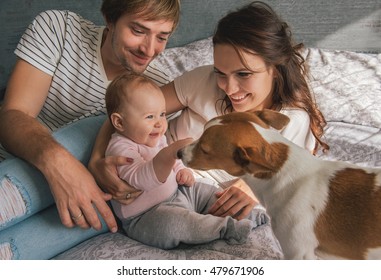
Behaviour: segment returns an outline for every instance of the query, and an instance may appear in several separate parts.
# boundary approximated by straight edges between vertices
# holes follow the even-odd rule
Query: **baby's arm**
[[[191,143],[193,139],[182,139],[184,140],[179,140],[165,147],[159,151],[157,155],[153,159],[153,165],[154,169],[157,179],[161,182],[166,182],[167,178],[172,170],[177,160],[177,154],[178,150]]]

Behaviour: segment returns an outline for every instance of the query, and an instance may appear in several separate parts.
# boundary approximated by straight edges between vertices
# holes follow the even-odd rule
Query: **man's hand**
[[[105,193],[99,188],[90,172],[77,160],[66,151],[64,150],[53,155],[43,172],[48,182],[55,200],[60,217],[63,224],[68,227],[78,226],[85,229],[91,227],[97,230],[101,229],[101,222],[98,216],[97,211],[104,220],[111,232],[117,232],[117,224],[112,211],[106,202],[112,198],[111,195]]]
[[[142,192],[136,189],[129,185],[118,176],[117,166],[131,164],[132,160],[128,158],[124,157],[110,156],[111,157],[102,158],[95,161],[89,164],[89,169],[93,175],[99,186],[106,192],[111,194],[113,199],[117,200],[121,203],[127,205],[134,201]]]

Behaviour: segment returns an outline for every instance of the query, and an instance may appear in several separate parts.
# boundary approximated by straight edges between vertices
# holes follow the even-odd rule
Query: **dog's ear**
[[[263,110],[254,112],[261,120],[270,126],[278,130],[282,129],[284,127],[288,124],[290,120],[289,117],[279,112],[273,110],[265,109]]]
[[[246,148],[241,147],[237,147],[234,152],[233,157],[233,158],[236,163],[242,167],[245,167],[249,165],[250,161],[250,157],[246,149]]]
[[[251,174],[255,177],[262,179],[268,179],[272,177],[274,173],[278,172],[288,157],[288,146],[281,143],[273,143],[260,150],[252,147],[236,147],[236,149],[233,157],[236,163],[240,165],[245,172]]]
[[[272,172],[272,168],[268,166],[267,162],[261,154],[257,151],[250,147],[237,147],[234,153],[233,157],[236,163],[240,165],[246,172],[251,174],[256,177],[263,179],[271,177]]]

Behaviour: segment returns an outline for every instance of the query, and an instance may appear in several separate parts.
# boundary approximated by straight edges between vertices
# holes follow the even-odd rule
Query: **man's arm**
[[[100,129],[95,142],[89,162],[88,167],[92,173],[97,182],[104,190],[112,195],[114,199],[118,200],[121,204],[130,204],[135,198],[141,194],[141,192],[130,186],[124,181],[120,179],[118,175],[117,166],[130,164],[130,159],[122,156],[113,156],[105,157],[105,152],[109,141],[114,130],[108,118]],[[129,199],[125,198],[129,193]]]
[[[47,97],[52,77],[36,68],[23,60],[18,60],[8,84],[4,102],[0,111],[0,142],[10,152],[37,167],[45,176],[55,199],[62,223],[68,228],[77,225],[83,228],[92,227],[96,229],[101,229],[101,223],[93,206],[94,205],[105,220],[110,230],[115,231],[117,227],[116,222],[111,210],[106,203],[111,197],[103,193],[99,188],[88,170],[53,138],[50,131],[36,119]],[[83,218],[73,221],[71,216],[77,216],[83,212]]]
[[[43,105],[46,99],[52,77],[37,69],[23,60],[18,60],[16,64],[12,75],[9,81],[3,105],[1,109],[0,126],[0,139],[3,146],[12,153],[30,162],[35,166],[39,166],[43,164],[43,160],[41,160],[43,150],[48,144],[53,145],[53,143],[49,143],[50,134],[48,129],[35,120]],[[24,144],[28,140],[28,146]]]

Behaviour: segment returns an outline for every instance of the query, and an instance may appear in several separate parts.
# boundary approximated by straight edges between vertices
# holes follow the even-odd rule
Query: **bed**
[[[381,55],[358,53],[347,51],[331,51],[313,48],[307,48],[303,54],[309,65],[312,78],[310,84],[316,95],[316,99],[328,122],[325,138],[331,147],[329,153],[318,155],[322,158],[333,160],[342,160],[366,166],[381,166]],[[58,255],[55,259],[96,259],[100,258],[127,259],[268,259],[282,259],[282,252],[277,241],[273,235],[269,225],[260,227],[253,231],[248,244],[232,246],[220,240],[203,245],[184,247],[168,251],[150,248],[133,240],[128,240],[120,233],[115,235],[108,233],[95,237],[62,254]],[[158,63],[164,67],[172,78],[199,65],[212,63],[212,49],[211,38],[195,42],[184,47],[170,49],[164,52],[158,59]]]
[[[342,160],[365,166],[381,167],[381,4],[379,0],[359,4],[355,1],[347,1],[356,3],[355,8],[347,8],[348,3],[325,1],[280,1],[266,1],[276,9],[285,19],[290,21],[297,39],[304,42],[306,47],[302,52],[310,68],[310,86],[314,93],[316,100],[328,123],[325,133],[325,141],[332,147],[327,154],[320,153],[316,156],[331,160]],[[70,242],[70,237],[63,237],[47,248],[42,248],[40,253],[36,252],[16,255],[9,252],[8,258],[69,260],[88,259],[92,260],[105,259],[121,259],[125,260],[152,259],[158,260],[165,259],[192,260],[209,259],[251,259],[255,260],[282,259],[283,255],[278,242],[274,236],[269,224],[257,228],[253,231],[247,243],[242,245],[229,245],[221,240],[194,246],[182,245],[176,249],[166,250],[150,247],[128,238],[120,232],[114,234],[106,232],[92,233],[75,242]],[[182,20],[177,32],[190,36],[180,36],[175,33],[171,44],[154,62],[166,72],[171,80],[184,72],[199,66],[213,63],[213,56],[211,38],[212,26],[223,13],[250,1],[225,1],[183,1]],[[97,126],[90,126],[82,124],[74,124],[55,133],[62,143],[71,147],[71,143],[65,142],[76,125],[75,138],[89,137],[80,147],[90,144],[97,131],[94,127],[99,127],[97,119]],[[26,222],[33,224],[34,215],[50,215],[43,212],[54,211],[54,204],[47,202],[46,210],[31,215],[24,220],[16,221],[8,228],[3,230],[0,224],[0,252],[7,240],[10,230],[15,230]],[[227,3],[222,10],[210,16],[210,24],[195,21],[205,17],[209,10],[216,6],[223,6],[222,2]],[[39,176],[22,163],[17,162],[12,165],[17,167],[29,176]],[[0,178],[7,175],[5,168],[12,168],[0,166]],[[192,26],[203,29],[203,34],[194,34]],[[203,175],[213,178],[216,174],[211,172]],[[57,221],[45,219],[59,228]],[[79,155],[86,162],[89,154]],[[210,5],[210,8],[200,10],[201,5]],[[92,129],[83,131],[83,127]],[[3,234],[8,230],[8,235]]]

